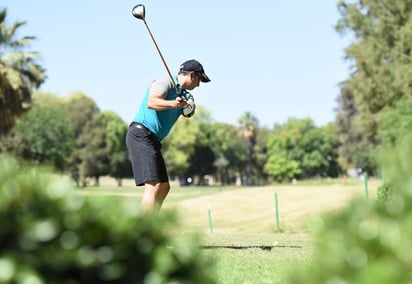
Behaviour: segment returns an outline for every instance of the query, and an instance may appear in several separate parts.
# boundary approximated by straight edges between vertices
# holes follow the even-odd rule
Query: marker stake
[[[278,204],[278,199],[276,191],[274,194],[275,200],[275,204],[276,220],[276,229],[279,230],[280,228],[279,223],[279,219]]]
[[[208,206],[208,215],[209,225],[210,233],[213,233],[213,226],[211,213],[210,206]]]

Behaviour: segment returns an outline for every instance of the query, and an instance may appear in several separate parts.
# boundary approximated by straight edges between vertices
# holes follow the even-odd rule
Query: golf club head
[[[132,12],[133,16],[141,20],[145,20],[145,6],[143,4],[139,4],[135,6],[132,10]]]

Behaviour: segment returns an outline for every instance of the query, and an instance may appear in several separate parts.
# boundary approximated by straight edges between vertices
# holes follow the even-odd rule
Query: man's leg
[[[170,189],[170,185],[169,182],[165,182],[161,183],[157,182],[147,182],[144,186],[144,191],[141,202],[141,205],[144,210],[151,210],[153,209],[160,210],[161,207]]]

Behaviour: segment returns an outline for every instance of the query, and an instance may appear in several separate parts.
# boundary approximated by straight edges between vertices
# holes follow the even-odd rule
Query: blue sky
[[[349,77],[349,63],[342,58],[349,39],[342,38],[333,28],[338,20],[337,1],[326,0],[252,1],[191,1],[187,0],[167,1],[157,1],[61,0],[57,1],[3,0],[0,6],[8,8],[8,22],[23,20],[28,23],[20,29],[20,35],[32,35],[37,37],[30,49],[40,52],[43,57],[42,65],[47,69],[47,80],[40,89],[63,97],[75,91],[81,91],[93,98],[101,110],[111,110],[120,115],[125,122],[131,122],[147,87],[151,80],[167,73],[143,23],[132,16],[131,11],[136,4],[144,4],[146,8],[146,20],[172,72],[176,73],[180,64],[185,60],[195,58],[201,62],[212,81],[192,91],[197,103],[208,109],[215,121],[237,125],[238,120],[247,110],[255,115],[261,126],[272,128],[275,123],[284,123],[289,118],[312,118],[319,127],[334,120],[337,97],[339,93],[338,84]]]

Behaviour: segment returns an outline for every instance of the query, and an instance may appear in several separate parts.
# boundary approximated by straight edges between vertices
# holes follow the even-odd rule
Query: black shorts
[[[133,173],[136,185],[139,186],[144,185],[147,181],[165,182],[169,181],[165,163],[161,151],[161,147],[162,147],[160,139],[142,125],[137,123],[132,123],[129,128],[126,138],[126,142],[129,153],[129,155],[132,165]]]

